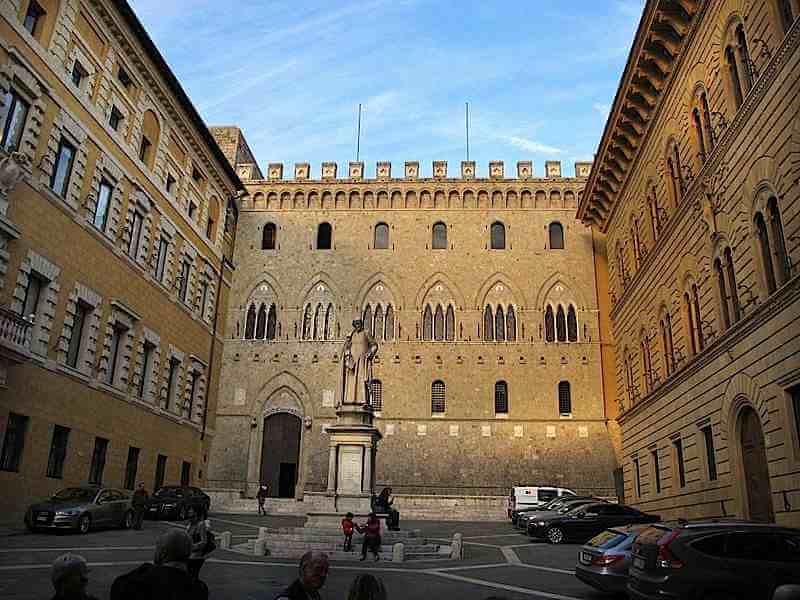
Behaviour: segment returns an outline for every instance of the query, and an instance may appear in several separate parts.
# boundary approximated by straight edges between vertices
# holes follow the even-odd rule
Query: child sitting
[[[348,512],[341,522],[342,528],[344,535],[344,546],[343,550],[346,552],[352,552],[352,539],[354,528],[353,513]]]

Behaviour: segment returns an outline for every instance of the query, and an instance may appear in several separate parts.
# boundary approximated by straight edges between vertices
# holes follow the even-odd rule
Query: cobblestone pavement
[[[527,537],[514,531],[509,523],[475,523],[404,521],[402,527],[422,530],[424,536],[435,541],[449,541],[456,532],[464,534],[465,559],[459,562],[445,559],[403,563],[333,562],[323,595],[326,600],[344,600],[350,582],[359,572],[370,572],[384,580],[390,599],[457,598],[461,600],[478,600],[494,595],[510,599],[580,600],[607,598],[582,584],[572,575],[578,545],[553,546],[529,541]],[[85,556],[91,567],[89,591],[102,600],[106,599],[114,578],[151,559],[155,537],[175,523],[146,521],[143,531],[110,530],[93,532],[87,535],[28,533],[21,529],[7,529],[0,532],[0,597],[9,600],[38,600],[53,595],[49,580],[49,565],[55,557],[68,550]],[[217,550],[203,568],[202,577],[209,587],[212,600],[269,600],[296,576],[296,562],[249,556],[230,551]],[[256,535],[258,526],[279,527],[301,526],[303,518],[274,516],[260,517],[253,514],[211,514],[212,528],[216,531],[231,531],[234,545]]]

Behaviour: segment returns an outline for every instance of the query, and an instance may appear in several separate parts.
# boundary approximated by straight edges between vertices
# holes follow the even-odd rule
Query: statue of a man
[[[354,320],[352,324],[354,328],[346,339],[342,358],[343,362],[342,369],[342,403],[363,405],[370,403],[370,388],[372,376],[372,362],[378,351],[378,346],[375,340],[364,328],[362,320]]]

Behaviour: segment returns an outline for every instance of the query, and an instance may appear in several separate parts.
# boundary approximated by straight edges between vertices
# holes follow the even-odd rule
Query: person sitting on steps
[[[391,498],[392,488],[390,487],[385,487],[374,501],[374,507],[377,512],[386,513],[388,514],[387,521],[387,528],[392,531],[399,531],[399,511],[392,507],[393,503],[393,499]]]

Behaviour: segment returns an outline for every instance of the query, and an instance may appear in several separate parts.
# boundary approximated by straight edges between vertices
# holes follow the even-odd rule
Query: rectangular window
[[[122,350],[123,342],[128,330],[127,328],[119,323],[115,323],[113,327],[110,348],[107,376],[107,384],[114,385],[117,378],[117,372],[120,362],[120,355]]]
[[[111,112],[109,118],[109,124],[111,128],[115,131],[119,131],[120,125],[124,118],[124,115],[118,110],[116,106],[112,106]]]
[[[713,432],[710,425],[700,429],[703,435],[706,452],[708,471],[708,477],[710,481],[715,481],[717,478],[717,470],[715,452],[713,438]]]
[[[372,406],[374,411],[378,412],[382,412],[382,381],[375,379],[371,379],[372,402]]]
[[[195,371],[190,374],[191,381],[190,382],[190,388],[186,406],[187,410],[187,417],[190,421],[192,418],[197,390],[197,384],[201,374]]]
[[[143,162],[148,162],[150,150],[152,146],[151,141],[147,137],[143,135],[141,141],[139,151],[139,159]]]
[[[128,89],[132,84],[132,80],[129,74],[124,67],[120,65],[118,69],[117,77],[118,81],[122,84],[125,89]]]
[[[75,61],[72,71],[71,75],[71,79],[73,83],[76,87],[80,88],[84,80],[88,75],[87,70],[77,61]]]
[[[656,449],[651,452],[652,464],[654,481],[655,485],[655,493],[661,493],[660,468],[658,450]]]
[[[191,220],[194,220],[196,215],[197,210],[197,206],[194,202],[190,201],[188,207],[188,215]]]
[[[101,231],[105,231],[107,223],[110,205],[110,201],[112,194],[112,186],[107,180],[103,179],[100,183],[98,190],[97,200],[93,222],[94,226]]]
[[[185,303],[187,299],[189,278],[190,268],[190,264],[188,260],[184,260],[182,263],[180,279],[179,296],[181,301]]]
[[[678,439],[673,442],[675,453],[675,464],[677,472],[679,485],[682,489],[686,485],[685,470],[683,448],[681,439]]]
[[[23,451],[26,432],[29,418],[12,412],[9,415],[3,443],[2,452],[0,459],[0,470],[5,471],[18,472]]]
[[[90,468],[88,482],[91,484],[101,485],[102,481],[106,458],[106,454],[108,445],[108,440],[100,437],[96,437]]]
[[[50,184],[51,189],[59,196],[65,197],[68,190],[71,175],[74,162],[76,149],[71,143],[62,138],[60,141],[52,174]]]
[[[129,449],[127,458],[124,485],[125,489],[132,490],[135,488],[136,478],[138,467],[138,463],[140,452],[139,448],[130,446]]]
[[[181,486],[189,486],[191,478],[191,463],[188,462],[183,460],[181,470]]]
[[[55,424],[53,431],[46,475],[47,477],[61,479],[63,475],[63,470],[67,452],[70,429]]]
[[[26,288],[25,295],[23,302],[22,313],[22,317],[35,320],[38,315],[38,311],[42,290],[47,287],[47,282],[39,276],[34,271],[29,274],[28,284]]]
[[[193,166],[192,171],[192,179],[198,184],[202,182],[204,178],[203,177],[202,173],[200,172],[198,168]]]
[[[158,251],[156,260],[155,277],[158,281],[162,282],[164,281],[166,262],[169,244],[169,240],[163,237],[160,237]]]
[[[68,347],[67,358],[67,365],[73,368],[77,368],[81,352],[83,334],[86,321],[93,308],[89,305],[79,300],[77,300],[75,308],[75,314],[73,318],[73,325]]]
[[[640,464],[638,458],[633,458],[634,472],[634,483],[635,487],[636,497],[642,497],[641,483]]]
[[[23,27],[34,37],[38,36],[41,22],[43,21],[46,12],[36,0],[31,0],[23,20]]]
[[[167,389],[166,400],[167,404],[165,408],[169,410],[174,403],[174,398],[178,383],[177,380],[181,361],[173,357],[169,362],[169,371],[167,381]]]
[[[143,217],[137,210],[132,213],[132,218],[130,226],[131,230],[131,234],[128,252],[129,256],[135,260],[138,256],[141,236]]]
[[[0,146],[9,153],[18,150],[24,130],[25,125],[29,109],[29,103],[18,95],[14,90],[9,90],[5,95],[3,101],[4,105],[8,107],[7,117],[2,132],[2,138],[0,141]]]
[[[176,179],[170,174],[167,174],[166,185],[166,190],[168,194],[171,194],[173,190],[176,183]]]
[[[791,401],[793,409],[795,430],[797,435],[798,444],[800,447],[800,385],[790,389],[789,392],[791,397]]]
[[[201,320],[205,318],[206,306],[208,295],[208,282],[204,280],[200,282],[201,296],[199,308]]]
[[[210,239],[212,237],[214,224],[214,220],[210,218],[208,218],[206,226],[206,231],[205,233],[206,237]]]
[[[143,346],[142,369],[140,376],[137,394],[139,398],[144,398],[145,390],[146,390],[152,376],[152,364],[156,346],[148,341],[145,341]]]
[[[162,455],[158,454],[157,459],[156,469],[155,473],[154,486],[153,488],[154,492],[161,488],[164,484],[166,467],[167,460],[167,456]]]

